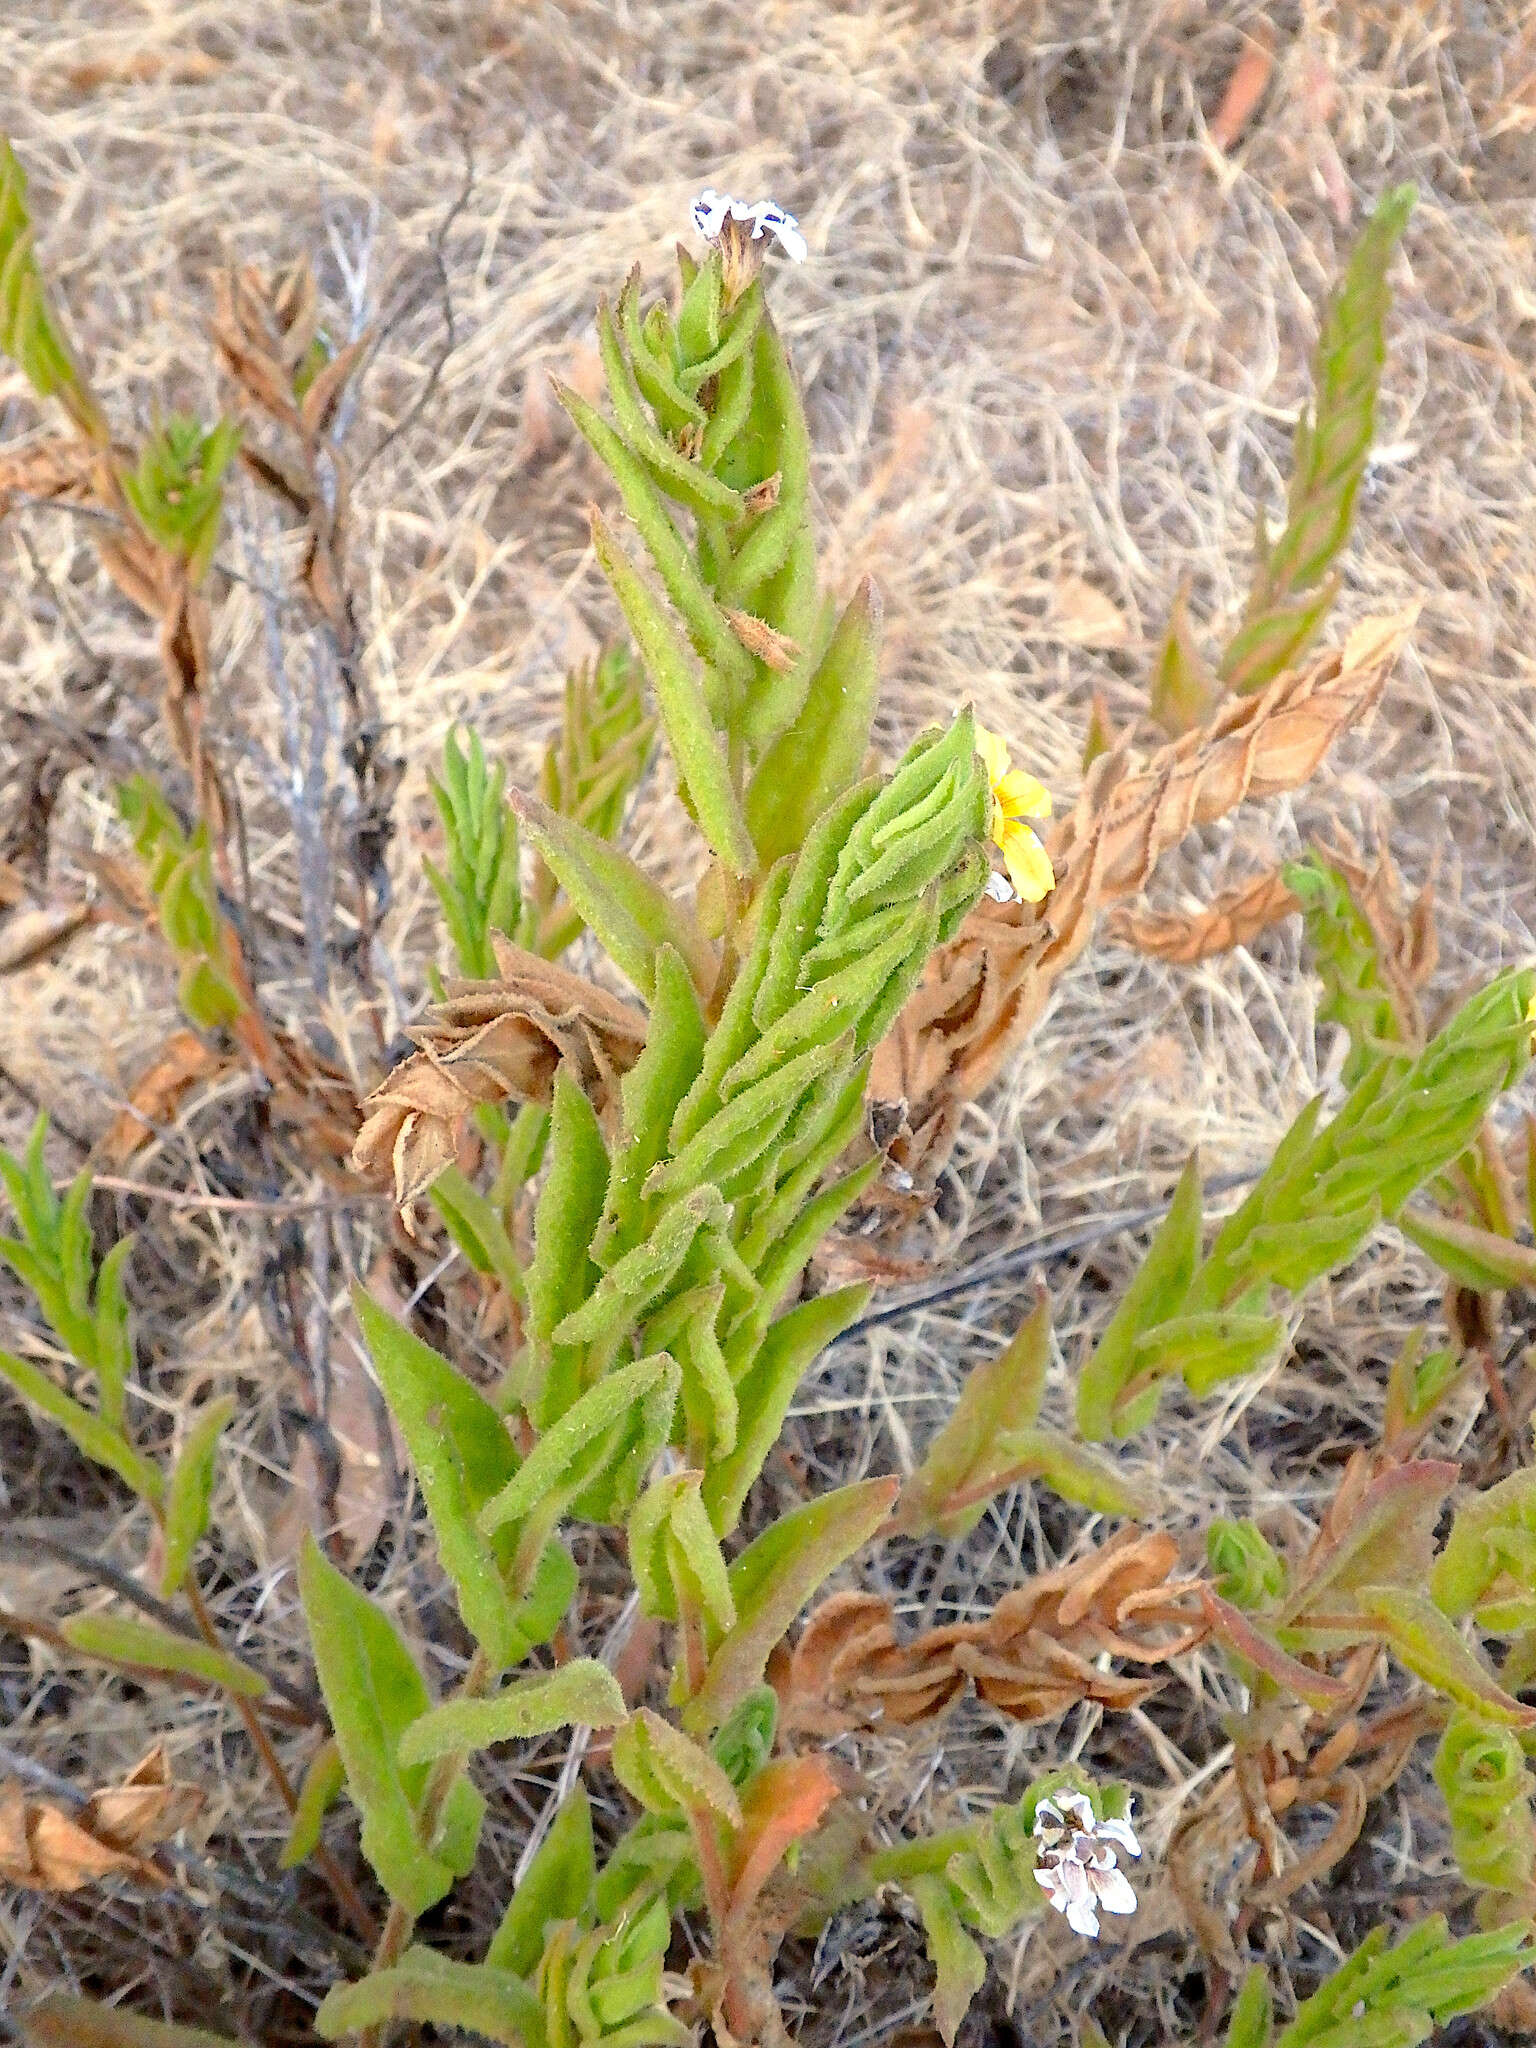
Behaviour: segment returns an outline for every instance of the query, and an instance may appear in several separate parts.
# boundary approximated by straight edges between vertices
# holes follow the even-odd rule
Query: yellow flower
[[[1036,778],[1012,769],[1007,746],[1000,737],[978,724],[976,728],[976,749],[986,767],[992,796],[991,836],[1002,852],[1009,877],[1019,898],[1030,903],[1041,901],[1055,885],[1055,878],[1050,858],[1027,820],[1050,817],[1052,808],[1050,795]]]

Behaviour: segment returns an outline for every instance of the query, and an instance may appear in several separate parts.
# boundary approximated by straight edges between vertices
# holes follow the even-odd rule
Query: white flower
[[[1090,1800],[1081,1793],[1064,1790],[1041,1801],[1036,1811],[1033,1833],[1037,1846],[1035,1879],[1049,1902],[1079,1935],[1098,1937],[1100,1911],[1124,1915],[1135,1913],[1136,1894],[1117,1864],[1117,1846],[1138,1857],[1142,1853],[1128,1818],[1096,1819]]]
[[[706,240],[713,242],[719,238],[727,219],[750,226],[750,239],[758,240],[768,233],[791,260],[804,261],[808,248],[799,230],[797,219],[771,201],[764,200],[749,204],[707,187],[695,201],[691,210],[694,226]]]

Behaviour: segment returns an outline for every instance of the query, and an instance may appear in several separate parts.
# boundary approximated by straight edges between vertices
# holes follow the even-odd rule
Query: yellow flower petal
[[[1021,771],[1010,771],[994,788],[995,800],[1011,818],[1050,817],[1052,810],[1052,801],[1049,793],[1038,779]]]
[[[1032,903],[1042,900],[1054,886],[1055,879],[1051,861],[1039,839],[1027,825],[1015,824],[1009,826],[1000,838],[1001,848],[1010,879],[1021,900]]]
[[[977,723],[975,730],[976,751],[982,760],[987,772],[989,781],[995,793],[999,784],[1009,772],[1010,758],[1006,744],[1001,737]]]

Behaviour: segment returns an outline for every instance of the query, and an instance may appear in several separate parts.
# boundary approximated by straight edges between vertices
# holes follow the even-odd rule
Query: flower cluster
[[[1064,1915],[1075,1932],[1092,1938],[1099,1935],[1099,1911],[1128,1915],[1136,1911],[1136,1894],[1117,1863],[1116,1845],[1138,1857],[1142,1853],[1128,1818],[1098,1819],[1086,1795],[1065,1790],[1039,1802],[1032,1831],[1037,1846],[1034,1878],[1053,1908]]]

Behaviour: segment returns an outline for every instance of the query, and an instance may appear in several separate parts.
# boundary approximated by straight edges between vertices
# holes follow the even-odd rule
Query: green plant
[[[353,1923],[377,1935],[371,1967],[324,1998],[316,2031],[376,2043],[396,2020],[465,2030],[522,2048],[684,2043],[704,2022],[739,2042],[783,2038],[771,1968],[782,1937],[893,1888],[912,1902],[934,1963],[938,2028],[953,2043],[996,1941],[1053,1907],[1082,1935],[1135,1904],[1130,1790],[1057,1768],[994,1810],[920,1838],[882,1840],[828,1757],[794,1749],[785,1641],[827,1578],[884,1535],[961,1544],[1003,1492],[1031,1480],[1103,1515],[1151,1512],[1099,1442],[1149,1427],[1174,1376],[1193,1398],[1275,1362],[1304,1294],[1465,1162],[1492,1104],[1528,1067],[1536,970],[1502,974],[1421,1045],[1392,1005],[1346,881],[1306,880],[1332,1015],[1353,1034],[1348,1096],[1329,1121],[1313,1102],[1207,1247],[1194,1165],[1078,1377],[1077,1432],[1045,1421],[1052,1334],[1043,1299],[998,1357],[975,1371],[906,1483],[871,1475],[769,1513],[757,1487],[806,1371],[867,1305],[866,1285],[811,1291],[810,1265],[880,1166],[853,1162],[872,1059],[931,960],[978,904],[997,844],[1021,891],[1055,882],[1020,830],[1044,805],[964,708],[877,773],[867,763],[878,684],[879,604],[866,584],[839,611],[817,580],[805,411],[760,278],[760,231],[794,232],[776,209],[710,205],[711,253],[682,260],[678,308],[642,307],[638,274],[598,317],[610,410],[561,396],[621,496],[646,567],[596,512],[593,545],[635,643],[573,677],[537,799],[507,791],[476,737],[451,736],[435,791],[445,855],[428,869],[458,973],[441,1000],[460,1036],[447,1052],[432,1038],[380,1086],[362,1163],[388,1150],[402,1194],[429,1192],[506,1350],[482,1386],[359,1287],[354,1310],[470,1647],[461,1682],[440,1698],[401,1620],[310,1539],[297,1576],[324,1712],[303,1785],[291,1785],[265,1723],[273,1682],[219,1642],[197,1582],[228,1398],[203,1406],[167,1469],[135,1428],[121,1245],[97,1268],[84,1232],[89,1180],[54,1192],[37,1130],[25,1161],[0,1160],[21,1235],[2,1243],[92,1402],[27,1360],[0,1353],[0,1373],[138,1497],[154,1529],[162,1598],[187,1604],[197,1635],[116,1611],[67,1617],[56,1635],[76,1652],[222,1691],[267,1762],[292,1817],[284,1864],[316,1858]],[[1385,1443],[1350,1466],[1312,1545],[1273,1546],[1256,1523],[1220,1520],[1205,1535],[1211,1579],[1169,1583],[1179,1544],[1133,1530],[1009,1595],[988,1621],[939,1628],[943,1643],[900,1644],[884,1602],[844,1593],[818,1635],[828,1677],[875,1671],[907,1726],[949,1706],[967,1682],[1015,1720],[1138,1705],[1151,1684],[1103,1668],[1116,1657],[1151,1668],[1212,1636],[1246,1698],[1229,1719],[1233,1781],[1272,1827],[1310,1716],[1336,1721],[1294,1782],[1331,1791],[1380,1652],[1390,1648],[1414,1689],[1406,1747],[1432,1732],[1458,1859],[1501,1926],[1457,1943],[1431,1919],[1390,1950],[1378,1928],[1279,2040],[1414,2042],[1524,1968],[1533,1835],[1523,1682],[1536,1625],[1525,1479],[1462,1500],[1447,1543],[1433,1541],[1458,1470],[1412,1454],[1455,1376],[1415,1350],[1394,1366]],[[1255,689],[1313,632],[1369,441],[1388,255],[1407,211],[1401,194],[1378,212],[1324,333],[1316,417],[1300,436],[1289,526],[1266,560],[1228,683]],[[135,782],[122,801],[196,1025],[239,1033],[255,1011],[206,816],[188,831],[152,782]],[[552,1736],[568,1744],[565,1792],[478,1960],[439,1951],[435,1912],[476,1865],[487,1805],[474,1760],[492,1747]],[[170,421],[123,490],[153,545],[193,584],[207,572],[234,432]],[[345,368],[287,290],[241,314],[240,377],[303,442],[312,483]],[[704,866],[691,898],[669,895],[616,841],[655,732],[668,751]],[[583,1649],[578,1555],[627,1565],[635,1608],[667,1650],[652,1690]],[[321,1835],[343,1795],[387,1910],[381,1929]],[[348,646],[329,528],[287,470],[272,473],[308,509],[315,602]],[[633,1819],[600,1831],[577,1770],[594,1730]],[[1150,778],[1234,779],[1223,744],[1248,745],[1239,716]],[[643,1010],[550,962],[584,928]],[[1252,1978],[1239,1997],[1227,2039],[1243,2048],[1274,2038],[1268,1985]],[[668,1970],[678,1915],[692,1916],[700,1954],[687,1979]],[[33,314],[24,340],[50,375],[62,359]],[[1498,1670],[1461,1627],[1515,1637]],[[455,1163],[470,1109],[489,1158]],[[407,1172],[405,1139],[436,1117]]]

